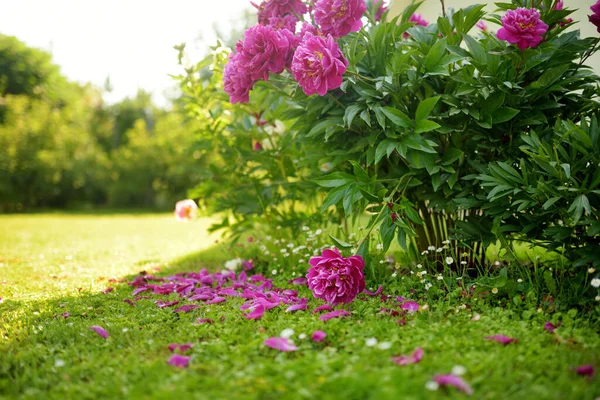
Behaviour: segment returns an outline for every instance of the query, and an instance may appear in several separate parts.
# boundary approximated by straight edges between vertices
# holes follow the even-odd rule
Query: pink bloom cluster
[[[268,80],[270,74],[279,74],[286,70],[291,71],[301,87],[307,95],[318,94],[322,96],[328,91],[339,87],[342,82],[342,75],[346,72],[347,61],[334,40],[360,29],[362,25],[361,19],[366,10],[365,0],[312,0],[309,7],[301,0],[264,0],[259,5],[253,4],[258,10],[258,25],[250,28],[244,33],[244,38],[237,43],[235,52],[231,54],[223,72],[224,90],[229,94],[231,103],[248,103],[249,94],[256,82],[260,80]],[[300,30],[296,35],[297,26],[307,12],[314,14],[311,19],[316,22],[317,26],[303,20]],[[380,18],[385,9],[382,0],[377,0],[377,14]]]
[[[318,0],[315,5],[315,10],[314,15],[316,24],[319,24],[324,34],[330,34],[335,38],[339,38],[345,36],[351,32],[356,32],[362,27],[362,23],[361,19],[366,10],[366,5],[364,0]]]
[[[595,4],[590,7],[590,8],[593,13],[589,18],[589,20],[592,24],[596,26],[598,32],[600,33],[600,0],[598,0]]]
[[[540,15],[538,11],[534,9],[518,8],[515,10],[508,10],[502,18],[503,27],[498,30],[497,35],[499,39],[504,40],[512,44],[516,44],[522,50],[537,47],[543,39],[543,35],[547,32],[548,26],[540,19]]]
[[[352,302],[356,297],[360,293],[365,289],[365,283],[363,271],[364,263],[361,256],[343,257],[337,249],[327,249],[323,251],[321,256],[314,257],[309,260],[311,267],[307,273],[308,285],[314,296],[324,300],[331,304],[348,303]]]
[[[342,83],[342,76],[345,72],[348,63],[338,46],[330,34],[325,37],[317,36],[307,33],[295,52],[291,68],[294,77],[302,88],[305,94],[309,96],[316,93],[322,96],[326,94],[329,90],[340,87]]]

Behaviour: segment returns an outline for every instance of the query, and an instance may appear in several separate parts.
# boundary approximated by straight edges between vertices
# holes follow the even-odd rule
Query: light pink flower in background
[[[451,374],[446,374],[442,375],[435,375],[433,379],[435,382],[442,386],[452,386],[465,393],[469,395],[473,395],[473,391],[470,385],[468,384],[459,376]]]
[[[375,0],[373,1],[373,5],[375,8],[376,12],[375,16],[375,20],[378,22],[380,21],[383,14],[383,13],[387,11],[387,8],[384,3],[384,0]]]
[[[507,41],[512,44],[516,44],[520,50],[537,47],[543,39],[543,35],[547,32],[548,26],[540,19],[540,15],[538,11],[534,9],[518,8],[515,10],[508,10],[502,18],[503,27],[498,30],[497,35],[498,39]]]
[[[488,31],[488,28],[486,23],[482,20],[481,20],[477,22],[476,27],[480,29],[481,31],[486,32]]]
[[[363,24],[361,20],[366,10],[366,5],[364,0],[318,0],[315,5],[314,15],[315,21],[325,35],[330,34],[335,38],[339,38],[345,36],[349,33],[359,31]]]
[[[311,267],[307,273],[308,285],[314,296],[324,300],[331,304],[348,303],[352,302],[356,297],[360,293],[365,289],[365,283],[363,271],[364,266],[364,262],[361,256],[342,257],[338,249],[327,249],[323,251],[321,256],[312,257],[309,261]]]
[[[269,25],[276,29],[286,29],[295,34],[296,29],[296,25],[298,21],[298,17],[289,14],[283,17],[273,17],[269,18]]]
[[[310,33],[315,36],[323,36],[322,32],[320,31],[318,27],[315,26],[308,22],[304,21],[302,24],[300,31],[298,35],[301,39],[302,38],[304,37],[306,33]]]
[[[176,220],[181,221],[187,221],[196,218],[198,211],[197,205],[194,200],[188,199],[182,200],[177,202],[175,208],[175,212],[174,212]]]
[[[409,18],[408,22],[416,22],[415,26],[420,26],[427,27],[429,24],[429,22],[423,18],[424,17],[420,14],[415,13]],[[408,38],[411,34],[404,32],[403,37],[404,39]]]
[[[585,376],[589,379],[593,378],[595,374],[595,369],[593,365],[589,364],[590,365],[583,365],[575,368],[576,373],[581,376]]]
[[[284,352],[289,352],[297,350],[297,348],[289,339],[281,337],[272,337],[264,341],[264,345],[271,348]]]

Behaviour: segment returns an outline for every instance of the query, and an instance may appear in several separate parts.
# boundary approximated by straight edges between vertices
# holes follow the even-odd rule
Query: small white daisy
[[[595,272],[596,271],[595,268],[592,267],[588,269],[588,273],[590,273],[590,274]]]
[[[426,249],[429,251],[435,251],[436,249],[436,247],[434,246],[430,246]]]
[[[439,385],[437,382],[433,381],[429,381],[425,384],[425,388],[431,391],[435,391],[438,390],[439,386]]]
[[[365,342],[365,345],[368,347],[372,347],[376,345],[377,345],[378,341],[376,338],[367,338]]]
[[[378,250],[382,250],[383,248],[383,244],[379,243],[376,245],[376,249]]]
[[[271,275],[276,275],[277,274],[277,270],[275,269],[273,269],[271,273],[273,274]]]
[[[451,257],[446,257],[446,259],[445,260],[448,265],[451,265],[454,261],[455,260]]]
[[[596,278],[594,278],[593,280],[592,278],[591,284],[593,287],[598,288],[600,287],[600,279]]]
[[[437,249],[436,248],[436,252],[438,252],[439,253],[443,251],[444,249],[445,248],[441,247]]]
[[[420,269],[423,267],[422,264],[417,264],[416,267]]]
[[[283,330],[282,331],[280,334],[280,337],[285,338],[291,338],[294,334],[294,330],[290,328],[287,328]]]
[[[298,338],[301,340],[303,340],[307,338],[307,335],[304,333],[302,333],[298,335]]]
[[[457,365],[452,368],[451,373],[452,374],[460,376],[464,375],[466,373],[466,369],[464,366],[460,365]]]
[[[517,280],[518,283],[522,283],[524,281],[520,278],[518,279]]]
[[[391,348],[392,347],[392,343],[390,342],[382,342],[377,345],[378,349],[382,350],[386,350]]]

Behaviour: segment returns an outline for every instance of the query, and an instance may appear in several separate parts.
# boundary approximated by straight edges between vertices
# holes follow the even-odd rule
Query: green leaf
[[[433,121],[427,120],[418,120],[415,127],[415,132],[418,133],[423,133],[433,131],[441,127],[441,125]]]
[[[336,246],[340,248],[345,249],[352,248],[353,246],[352,244],[345,242],[337,238],[332,235],[329,235],[329,236]]]
[[[425,58],[424,63],[425,69],[428,71],[433,71],[441,61],[446,52],[446,40],[447,39],[443,38],[437,41],[430,49]]]
[[[335,117],[321,121],[315,124],[312,129],[308,132],[307,137],[312,137],[324,132],[328,127],[343,125],[343,118]]]
[[[496,124],[506,122],[510,120],[516,116],[520,111],[520,110],[515,109],[508,107],[501,107],[493,112],[492,114],[492,118],[493,124]]]
[[[345,111],[345,114],[343,120],[347,127],[350,128],[352,124],[352,122],[358,112],[359,112],[361,108],[359,105],[353,104],[355,105],[348,106]]]
[[[415,120],[417,121],[417,125],[419,120],[424,120],[428,117],[440,98],[440,96],[434,96],[436,97],[431,97],[424,100],[420,102],[417,108],[415,116]]]
[[[382,107],[381,110],[395,125],[408,128],[412,126],[412,122],[410,118],[405,114],[399,110],[395,108],[389,107]]]
[[[578,224],[577,223],[585,211],[586,215],[588,215],[591,213],[591,209],[589,201],[587,197],[583,194],[577,196],[571,205],[567,212],[572,213],[572,217],[574,220],[574,224]]]
[[[485,66],[487,63],[487,54],[483,46],[477,41],[468,35],[463,35],[463,38],[474,60],[478,63]]]
[[[549,209],[551,206],[559,200],[562,198],[560,197],[553,197],[549,199],[543,204],[542,208],[545,210]]]
[[[396,147],[396,142],[391,140],[386,139],[379,143],[375,152],[375,158],[374,163],[378,165],[379,161],[383,158],[383,156],[387,154],[388,158],[389,157]]]
[[[461,157],[465,154],[461,150],[454,147],[449,147],[444,153],[442,157],[441,163],[444,165],[450,165]]]
[[[355,176],[342,172],[334,172],[334,173],[313,179],[313,183],[314,182],[323,187],[327,187],[332,188],[341,186],[351,182],[355,181]]]
[[[570,67],[571,69],[571,63],[566,63],[553,68],[552,68],[543,73],[538,80],[531,83],[530,86],[535,89],[544,88],[549,86],[556,82]]]

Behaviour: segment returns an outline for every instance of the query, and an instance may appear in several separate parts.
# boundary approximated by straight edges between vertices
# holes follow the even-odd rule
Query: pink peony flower
[[[286,29],[294,33],[296,30],[296,25],[299,19],[295,16],[289,14],[283,17],[273,17],[269,18],[269,23],[267,24],[271,26],[275,29]]]
[[[364,262],[361,256],[354,256],[347,258],[343,257],[337,249],[327,249],[323,251],[321,256],[314,257],[309,260],[311,267],[307,273],[308,285],[314,296],[324,300],[331,304],[348,303],[352,302],[356,297],[360,293],[364,290],[365,286],[364,273],[363,275]]]
[[[249,103],[249,93],[255,82],[250,76],[249,72],[240,68],[240,55],[236,53],[231,53],[224,68],[223,77],[224,90],[229,94],[231,104],[240,103]]]
[[[335,38],[339,38],[345,36],[349,33],[358,31],[363,26],[361,19],[366,10],[366,5],[364,0],[318,0],[315,5],[315,10],[314,14],[315,22],[318,24],[325,35],[330,34]]]
[[[564,5],[562,0],[558,0],[553,9],[558,11],[563,10]]]
[[[175,211],[174,213],[177,221],[185,220],[184,221],[193,219],[197,216],[198,208],[194,200],[188,199],[176,202]]]
[[[384,0],[375,0],[373,1],[373,5],[375,8],[376,12],[375,16],[375,20],[378,22],[380,21],[383,14],[383,13],[387,11],[387,7],[384,4]]]
[[[258,9],[258,22],[263,25],[270,25],[270,18],[280,18],[287,15],[291,15],[299,17],[306,13],[308,10],[307,6],[300,0],[265,0],[259,5],[252,3],[251,4]]]
[[[421,14],[414,13],[409,19],[408,22],[416,22],[415,26],[420,26],[427,27],[429,24],[429,22],[423,18]],[[404,32],[403,36],[404,40],[410,36],[409,33]]]
[[[236,50],[239,55],[239,59],[237,59],[237,67],[241,70],[247,73],[252,81],[256,81],[260,79],[268,80],[269,73],[279,74],[291,63],[296,40],[292,32],[286,29],[275,29],[271,26],[256,25],[244,31],[244,39],[239,41],[236,45]]]
[[[348,62],[342,53],[331,35],[324,37],[314,36],[307,32],[303,40],[295,52],[292,63],[291,68],[294,77],[302,88],[305,94],[309,96],[316,93],[323,97],[330,90],[340,87],[342,83],[342,75],[345,73]]]
[[[315,36],[323,36],[322,32],[320,31],[318,27],[315,26],[308,22],[304,21],[302,24],[300,31],[298,35],[301,39],[302,38],[304,37],[306,33],[310,33]]]
[[[537,47],[542,40],[544,34],[548,30],[548,26],[540,18],[540,14],[536,9],[519,8],[515,10],[508,10],[502,18],[503,27],[498,30],[497,35],[499,39],[504,40],[512,44],[516,44],[522,50]]]
[[[594,5],[590,7],[590,8],[593,13],[589,18],[590,22],[597,27],[597,30],[600,34],[600,0],[598,0]]]

